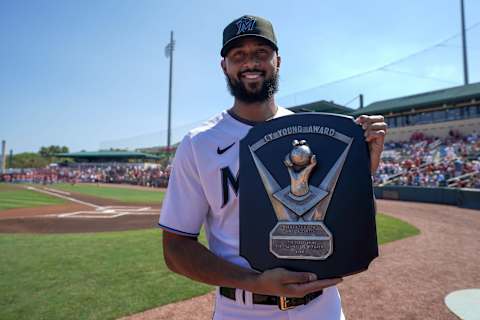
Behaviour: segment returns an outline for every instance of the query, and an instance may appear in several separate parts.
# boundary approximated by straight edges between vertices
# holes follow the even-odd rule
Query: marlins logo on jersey
[[[250,17],[243,17],[243,18],[239,20],[236,24],[238,29],[237,30],[237,35],[238,35],[245,32],[254,30],[256,22],[256,21],[254,18]]]

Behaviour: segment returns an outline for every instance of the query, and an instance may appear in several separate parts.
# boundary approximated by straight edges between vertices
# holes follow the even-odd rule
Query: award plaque
[[[365,270],[373,259],[378,256],[375,220],[375,210],[368,149],[361,126],[357,125],[350,116],[317,113],[305,113],[281,117],[254,126],[240,144],[240,255],[247,259],[253,268],[262,271],[280,266],[295,271],[315,272],[320,279],[345,276]]]

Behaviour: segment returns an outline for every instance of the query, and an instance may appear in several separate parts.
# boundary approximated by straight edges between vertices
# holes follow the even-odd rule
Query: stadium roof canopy
[[[369,114],[383,114],[394,113],[411,110],[413,108],[418,109],[422,109],[435,106],[460,102],[471,100],[473,99],[480,100],[480,82],[467,85],[460,86],[439,90],[413,95],[392,99],[375,102],[369,105],[364,108],[358,109],[351,113],[352,115]]]
[[[292,107],[288,108],[295,113],[300,112],[322,112],[329,113],[342,114],[346,115],[351,113],[354,110],[347,107],[323,100],[315,102]]]
[[[115,161],[122,160],[124,161],[132,159],[141,160],[158,160],[162,158],[151,154],[132,151],[105,151],[89,152],[81,151],[83,152],[67,153],[56,154],[57,157],[72,158],[76,160],[97,161]]]

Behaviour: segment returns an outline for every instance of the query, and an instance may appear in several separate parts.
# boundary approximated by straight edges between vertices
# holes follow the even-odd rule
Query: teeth
[[[261,76],[259,75],[261,74],[244,74],[244,77],[248,79],[255,79]]]

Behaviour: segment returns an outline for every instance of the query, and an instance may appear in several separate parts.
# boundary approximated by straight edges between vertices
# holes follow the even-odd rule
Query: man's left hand
[[[361,125],[364,130],[365,141],[368,143],[370,153],[371,167],[371,174],[374,175],[379,165],[380,161],[381,154],[383,150],[384,146],[384,140],[386,135],[387,129],[387,125],[384,121],[384,117],[380,115],[374,115],[370,116],[362,115],[355,119],[355,122],[360,125]]]

